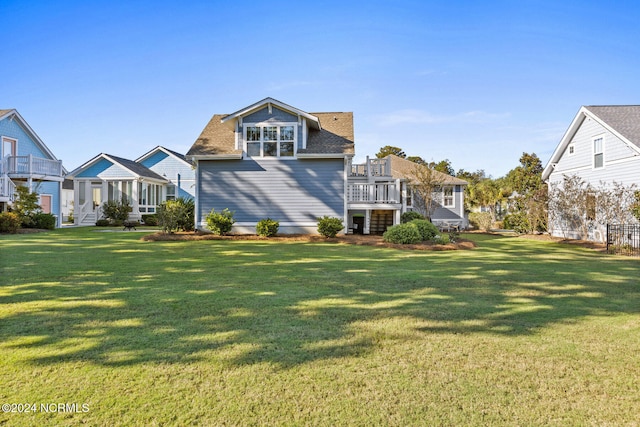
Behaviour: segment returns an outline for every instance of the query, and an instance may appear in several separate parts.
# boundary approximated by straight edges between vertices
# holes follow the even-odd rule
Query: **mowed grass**
[[[142,242],[140,232],[110,233],[83,227],[29,235],[0,235],[0,403],[37,404],[35,413],[0,412],[0,425],[361,425],[639,425],[640,402],[640,261],[559,244],[508,237],[475,235],[479,247],[471,251],[434,252],[408,251],[329,243],[235,241]],[[44,412],[40,404],[70,404],[65,411]]]

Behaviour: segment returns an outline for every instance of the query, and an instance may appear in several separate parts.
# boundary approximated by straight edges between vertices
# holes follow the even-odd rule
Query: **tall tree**
[[[427,163],[422,157],[418,156],[409,156],[405,159],[421,165],[427,165]]]
[[[423,165],[416,164],[411,172],[411,187],[413,195],[413,205],[416,210],[430,221],[437,206],[435,199],[439,196],[445,176],[441,173],[433,169]]]
[[[548,193],[546,184],[542,180],[543,164],[535,153],[528,153],[524,152],[520,158],[520,166],[513,169],[506,175],[505,180],[507,184],[513,192],[511,198],[513,215],[519,215],[526,219],[530,232],[542,230],[545,230],[547,226],[547,213]]]
[[[379,152],[375,154],[377,158],[383,158],[387,156],[392,154],[402,158],[406,158],[406,155],[402,149],[398,147],[389,145],[380,148]]]
[[[433,161],[428,164],[429,167],[437,171],[453,176],[455,175],[455,172],[453,168],[449,159],[445,159],[439,162],[433,162]]]
[[[542,181],[543,166],[541,161],[535,153],[530,154],[525,152],[522,155],[520,159],[520,166],[513,169],[507,174],[506,179],[512,189],[522,195],[526,195],[537,192],[544,184]]]

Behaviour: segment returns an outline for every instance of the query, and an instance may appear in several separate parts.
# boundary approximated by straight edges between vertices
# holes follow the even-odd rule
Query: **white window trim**
[[[568,147],[567,152],[569,156],[573,156],[575,153],[575,145],[574,143],[570,143]]]
[[[592,170],[596,170],[605,169],[605,160],[606,156],[605,141],[605,136],[606,135],[602,134],[600,135],[594,136],[591,141],[592,157],[591,155],[592,163]],[[600,167],[596,167],[595,162],[595,154],[596,156],[595,147],[595,142],[599,139],[603,140],[602,141],[602,151],[598,154],[602,154],[602,166]]]
[[[0,145],[0,149],[1,159],[4,159],[7,155],[4,151],[5,141],[11,142],[13,144],[13,148],[14,152],[12,155],[17,156],[18,154],[18,140],[19,139],[10,137],[4,136],[1,137]]]
[[[267,160],[272,159],[287,160],[296,159],[298,148],[298,126],[296,122],[270,122],[248,123],[242,123],[242,141],[243,159],[257,159]],[[264,135],[262,131],[260,137],[260,146],[261,156],[249,156],[248,154],[247,145],[249,141],[247,141],[247,127],[277,127],[277,140],[275,140],[277,152],[276,156],[264,156]],[[288,126],[293,127],[294,136],[292,141],[293,145],[293,156],[280,156],[280,147],[281,139],[280,141],[281,127]],[[259,141],[250,141],[254,143]]]
[[[455,186],[453,185],[445,185],[443,186],[442,187],[442,206],[445,208],[455,208],[456,205],[455,200]],[[446,198],[445,195],[445,189],[451,189],[452,195],[451,193],[451,198],[452,202],[450,206],[445,203]]]

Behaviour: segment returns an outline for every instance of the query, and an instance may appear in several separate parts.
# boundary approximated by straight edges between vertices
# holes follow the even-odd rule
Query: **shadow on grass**
[[[3,237],[0,254],[3,283],[0,287],[0,351],[11,351],[22,363],[47,364],[81,360],[107,366],[123,366],[144,363],[189,363],[200,360],[213,360],[230,365],[265,363],[284,368],[318,360],[364,355],[397,334],[426,340],[435,333],[523,335],[560,323],[575,322],[587,316],[608,316],[619,313],[639,313],[638,261],[606,256],[592,251],[555,244],[500,237],[481,237],[478,250],[455,252],[413,252],[334,244],[285,243],[226,241],[144,243],[137,236],[74,230],[38,236]]]

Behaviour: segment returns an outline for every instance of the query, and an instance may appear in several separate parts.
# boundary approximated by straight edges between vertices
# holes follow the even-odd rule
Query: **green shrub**
[[[492,218],[490,212],[470,212],[469,215],[469,221],[471,225],[475,228],[486,231],[490,229],[492,224]]]
[[[44,213],[40,212],[32,215],[33,227],[39,229],[46,229],[51,230],[55,229],[56,224],[56,220],[55,216],[49,213]]]
[[[531,226],[529,220],[524,212],[519,212],[507,215],[503,221],[503,225],[505,229],[511,229],[518,233],[526,233],[531,230]]]
[[[408,223],[410,224],[414,224],[417,228],[420,234],[423,241],[431,240],[435,236],[439,234],[439,231],[437,227],[429,221],[424,219],[415,219]]]
[[[279,222],[268,218],[259,221],[256,226],[256,231],[259,236],[266,237],[271,237],[276,235],[278,231],[279,227]]]
[[[413,211],[406,211],[408,212],[404,212],[401,216],[401,223],[406,223],[410,222],[414,220],[423,220],[425,219],[423,215],[422,216],[419,212]]]
[[[436,244],[444,245],[450,243],[450,239],[449,236],[445,235],[436,235],[431,241]]]
[[[41,207],[37,202],[38,198],[38,194],[29,190],[27,186],[16,186],[15,200],[12,206],[12,210],[17,214],[20,219],[22,228],[34,228],[33,216],[38,212],[41,211]]]
[[[123,196],[120,201],[110,200],[102,204],[102,213],[104,218],[112,220],[115,222],[120,221],[120,224],[128,219],[129,214],[132,210],[132,208],[127,197]]]
[[[323,236],[327,238],[332,238],[336,236],[338,232],[345,228],[342,219],[333,217],[324,216],[318,219],[317,231]]]
[[[145,214],[147,215],[142,215],[142,220],[146,226],[157,226],[158,224],[158,219],[156,214]]]
[[[193,231],[195,227],[194,221],[195,205],[193,199],[187,199],[182,197],[172,201],[167,201],[160,205],[158,208],[156,220],[156,225],[160,225],[165,233],[172,233],[179,230],[188,231]]]
[[[0,233],[16,233],[19,228],[20,228],[21,224],[21,220],[19,215],[13,212],[0,212]]]
[[[173,233],[179,229],[179,222],[182,215],[183,217],[183,205],[175,201],[166,201],[159,206],[157,210],[157,219],[158,225],[160,225],[164,233]]]
[[[212,209],[206,217],[206,222],[209,229],[215,234],[219,235],[223,235],[231,231],[232,227],[235,222],[233,218],[234,213],[227,208],[226,207],[223,211],[219,212],[215,212],[215,209]]]
[[[100,219],[96,221],[96,226],[103,227],[110,226],[112,222],[107,219]]]
[[[386,242],[400,244],[414,244],[419,243],[423,240],[417,225],[411,222],[411,223],[400,224],[389,227],[383,235],[383,240]]]
[[[191,198],[180,197],[174,200],[182,206],[182,210],[181,215],[178,220],[178,228],[186,232],[194,231],[195,227],[195,201]]]

